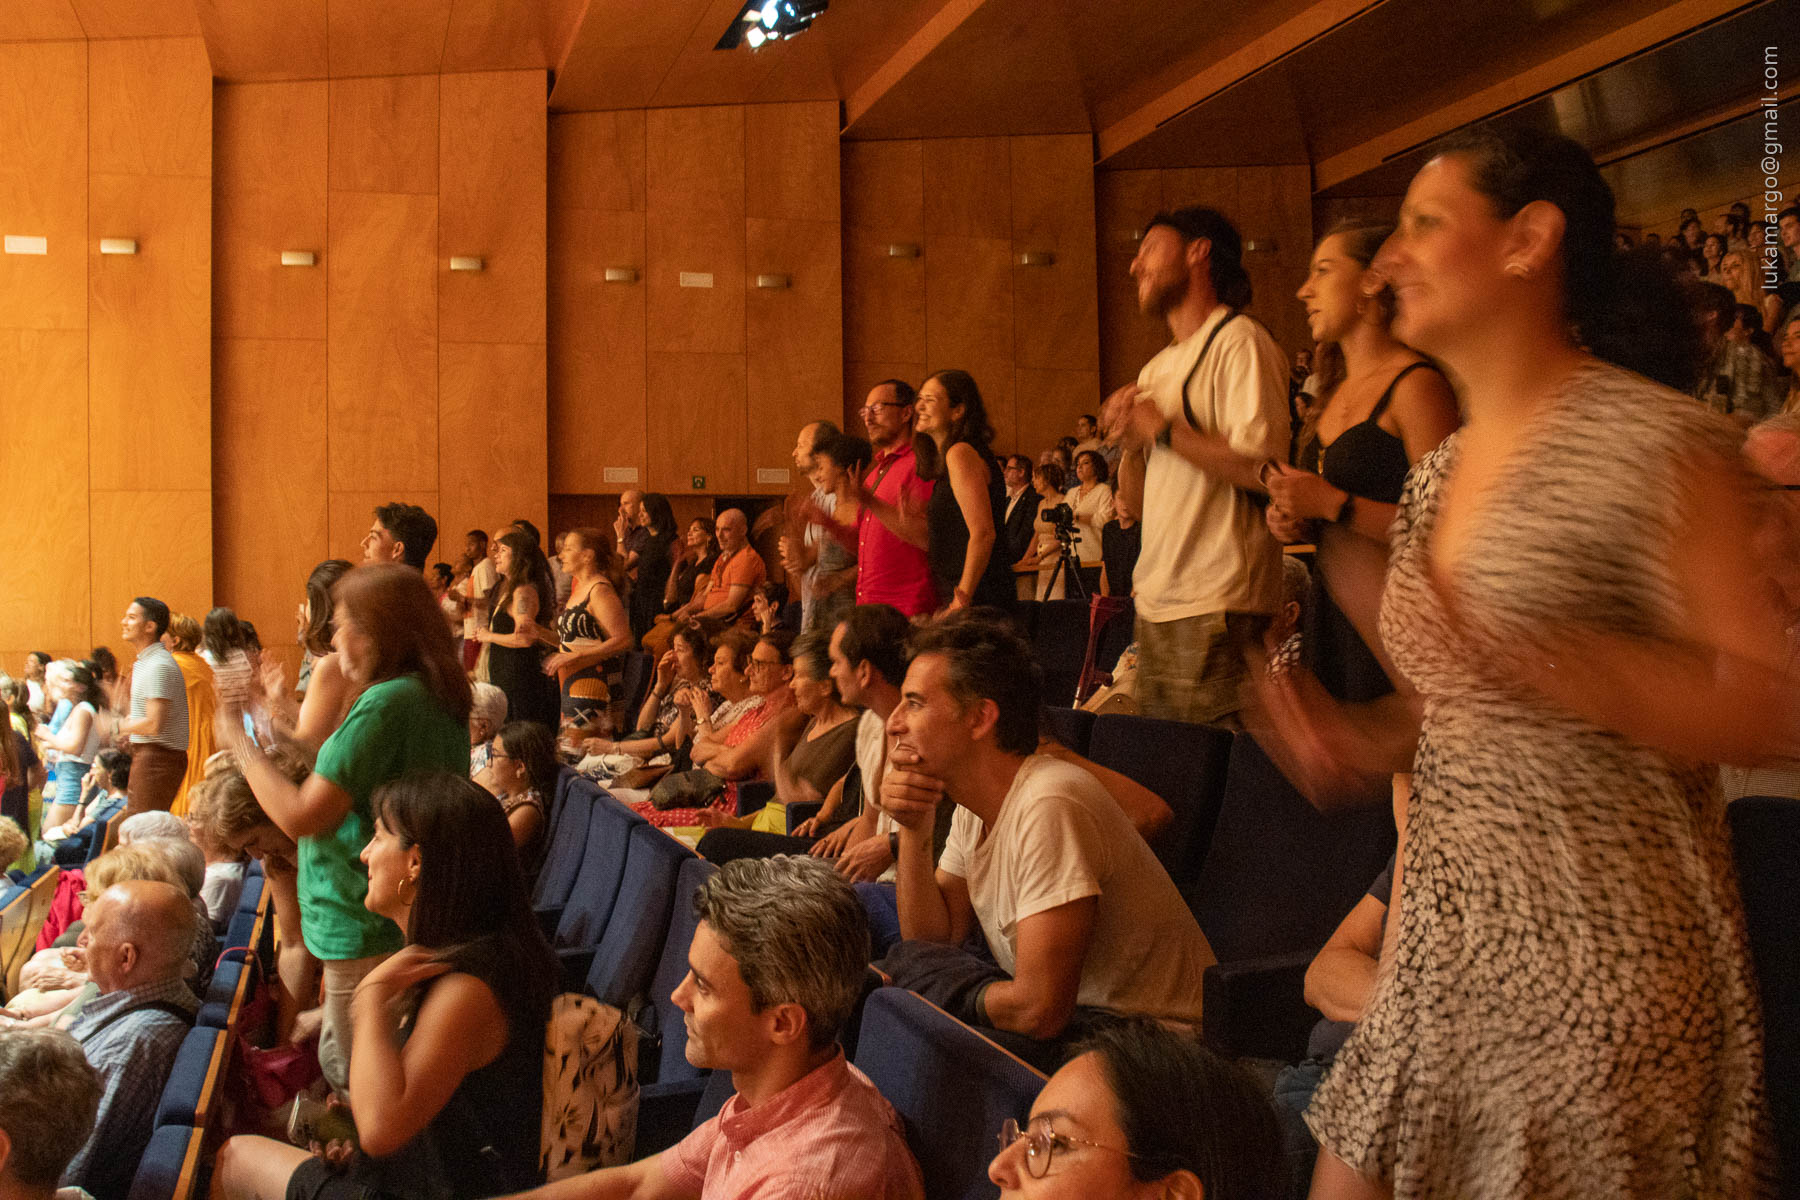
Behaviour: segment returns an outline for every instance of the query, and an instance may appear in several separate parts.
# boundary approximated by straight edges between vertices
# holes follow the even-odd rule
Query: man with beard
[[[1105,424],[1123,446],[1119,489],[1127,507],[1142,514],[1142,549],[1133,577],[1140,662],[1138,699],[1145,715],[1196,722],[1233,724],[1246,671],[1245,649],[1257,643],[1281,599],[1281,552],[1263,522],[1264,469],[1285,457],[1289,434],[1286,357],[1260,323],[1238,312],[1252,298],[1237,229],[1218,211],[1186,208],[1152,217],[1131,268],[1142,310],[1165,318],[1173,342],[1144,366],[1137,381],[1110,396]]]

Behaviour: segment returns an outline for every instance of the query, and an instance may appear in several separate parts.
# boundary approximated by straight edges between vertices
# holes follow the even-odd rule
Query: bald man
[[[97,991],[68,1028],[101,1080],[102,1094],[94,1130],[64,1172],[63,1186],[82,1186],[99,1200],[123,1200],[150,1136],[156,1107],[176,1054],[193,1022],[197,1001],[185,981],[196,933],[196,914],[186,894],[168,883],[141,880],[115,884],[87,907],[80,945],[86,952],[89,976]]]
[[[766,565],[749,541],[749,524],[743,511],[734,508],[725,510],[717,519],[716,528],[719,553],[705,593],[685,606],[681,614],[716,626],[735,623],[748,611],[752,595],[766,580]]]
[[[615,550],[620,557],[627,573],[634,579],[640,555],[650,531],[643,525],[643,493],[636,490],[627,490],[621,494],[618,511],[614,520]]]

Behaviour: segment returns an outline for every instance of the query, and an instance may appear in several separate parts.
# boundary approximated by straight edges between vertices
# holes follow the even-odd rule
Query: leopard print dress
[[[1428,568],[1433,522],[1458,451],[1455,435],[1415,466],[1397,516],[1380,629],[1397,667],[1424,697],[1424,716],[1410,802],[1397,944],[1364,1017],[1317,1093],[1307,1117],[1321,1144],[1364,1175],[1391,1183],[1396,1197],[1732,1197],[1772,1193],[1772,1148],[1762,1084],[1762,1031],[1716,767],[1677,761],[1551,705],[1511,681],[1505,664],[1541,630],[1589,628],[1659,640],[1672,634],[1680,607],[1667,563],[1681,516],[1679,473],[1703,449],[1736,458],[1731,432],[1690,400],[1611,366],[1586,363],[1538,415],[1499,479],[1453,579],[1455,621]]]

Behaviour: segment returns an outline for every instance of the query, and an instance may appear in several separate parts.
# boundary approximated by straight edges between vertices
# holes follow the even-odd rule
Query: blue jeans
[[[1282,1136],[1284,1159],[1287,1165],[1288,1183],[1286,1194],[1292,1200],[1304,1200],[1309,1190],[1318,1146],[1303,1117],[1313,1095],[1330,1066],[1329,1060],[1310,1058],[1300,1063],[1283,1068],[1275,1080],[1272,1099]]]
[[[873,882],[857,882],[853,886],[868,918],[871,941],[871,962],[881,959],[893,945],[901,940],[896,885]]]

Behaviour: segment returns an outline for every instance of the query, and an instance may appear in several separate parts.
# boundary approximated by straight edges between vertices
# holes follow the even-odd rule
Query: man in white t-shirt
[[[1242,240],[1228,220],[1212,209],[1188,208],[1153,216],[1131,268],[1142,310],[1164,317],[1174,341],[1145,365],[1136,381],[1107,399],[1109,435],[1122,446],[1118,487],[1128,507],[1142,514],[1142,547],[1133,578],[1140,663],[1137,699],[1144,715],[1207,723],[1233,723],[1247,671],[1243,652],[1256,643],[1280,601],[1281,551],[1264,524],[1262,474],[1269,463],[1285,460],[1289,431],[1286,357],[1261,325],[1237,311],[1251,300],[1250,283],[1240,261]]]
[[[479,656],[480,644],[477,633],[487,628],[490,616],[488,597],[498,580],[498,572],[490,554],[489,537],[485,531],[476,529],[467,533],[464,560],[469,570],[457,587],[465,603],[463,627],[465,669],[472,669]]]
[[[780,540],[779,550],[783,566],[791,578],[797,580],[797,596],[802,605],[802,629],[811,629],[818,568],[819,547],[826,532],[818,521],[808,521],[799,539],[785,533]],[[808,479],[814,467],[816,455],[820,447],[839,434],[838,426],[827,420],[817,420],[804,425],[798,434],[792,457],[799,479]],[[830,517],[838,501],[835,494],[816,488],[810,493],[810,506],[819,513]]]
[[[882,804],[899,825],[897,879],[901,930],[906,938],[959,945],[978,922],[999,967],[1012,978],[987,984],[973,1006],[994,1027],[1045,1040],[1061,1035],[1079,1006],[1199,1023],[1204,970],[1215,961],[1209,945],[1171,880],[1118,804],[1094,776],[1075,764],[1037,753],[1040,692],[1029,649],[1008,625],[976,614],[956,613],[916,632],[901,700],[888,721],[890,753],[881,791]],[[935,812],[947,801],[956,805],[948,842],[934,867],[930,838]]]

